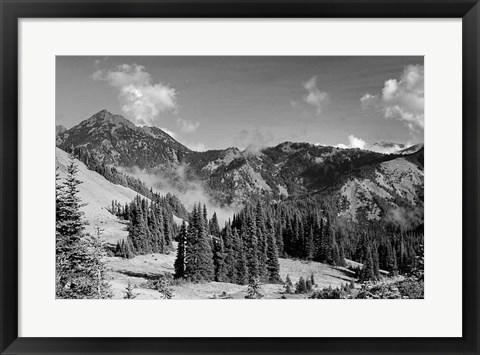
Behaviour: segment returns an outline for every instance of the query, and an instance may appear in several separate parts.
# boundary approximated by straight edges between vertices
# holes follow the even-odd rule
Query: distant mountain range
[[[67,152],[75,149],[77,156],[89,166],[113,167],[118,170],[145,180],[147,184],[152,180],[162,188],[172,187],[187,190],[192,184],[199,184],[211,198],[222,205],[240,204],[247,200],[260,199],[275,201],[296,199],[327,194],[336,204],[336,212],[339,217],[355,221],[359,218],[370,220],[397,218],[399,213],[421,213],[423,218],[423,186],[424,182],[423,159],[423,145],[406,147],[402,144],[383,142],[375,144],[384,148],[396,148],[395,154],[384,154],[368,150],[339,148],[301,143],[284,142],[274,147],[264,148],[257,153],[231,148],[201,152],[192,151],[157,127],[139,127],[121,116],[103,110],[68,130],[57,128],[56,145]]]

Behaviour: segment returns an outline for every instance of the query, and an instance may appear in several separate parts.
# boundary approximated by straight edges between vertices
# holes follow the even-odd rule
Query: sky
[[[353,148],[374,149],[373,143],[383,141],[407,144],[422,143],[424,134],[424,76],[423,57],[387,56],[366,57],[298,56],[285,57],[271,56],[250,57],[246,56],[217,57],[199,56],[130,56],[124,57],[56,56],[56,123],[70,128],[103,109],[123,116],[137,125],[158,126],[189,148],[196,150],[221,149],[232,147],[256,149],[289,141]]]

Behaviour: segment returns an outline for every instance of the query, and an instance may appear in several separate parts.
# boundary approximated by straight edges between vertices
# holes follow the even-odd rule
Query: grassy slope
[[[122,239],[127,237],[126,226],[120,222],[117,218],[108,212],[107,207],[111,206],[111,201],[116,200],[122,204],[129,202],[138,194],[130,189],[120,185],[113,184],[97,173],[88,169],[82,162],[75,160],[79,170],[77,178],[83,182],[79,187],[79,195],[82,201],[88,205],[81,208],[85,215],[85,219],[90,223],[85,230],[90,233],[96,233],[96,228],[99,227],[104,230],[102,235],[106,241],[111,244],[115,244],[117,240]],[[70,162],[69,154],[56,147],[56,160],[61,179],[65,176],[66,167]]]
[[[156,254],[137,256],[133,259],[129,260],[113,257],[108,258],[109,265],[112,269],[112,278],[111,282],[114,298],[123,298],[125,289],[129,281],[136,286],[135,293],[138,299],[160,299],[160,294],[153,290],[147,289],[141,286],[150,278],[154,279],[165,272],[174,273],[173,265],[175,258],[175,252],[168,255]],[[301,276],[308,277],[313,273],[317,286],[321,288],[331,286],[336,287],[352,281],[351,272],[341,267],[337,268],[321,263],[287,259],[279,259],[282,279],[288,274],[294,284]],[[216,294],[221,294],[224,290],[236,299],[244,299],[248,286],[237,285],[228,283],[210,282],[211,283],[199,284],[186,283],[173,287],[174,299],[207,299]],[[284,289],[282,285],[274,284],[268,284],[261,287],[261,292],[268,298],[280,298]],[[302,295],[292,295],[288,298],[302,298]]]

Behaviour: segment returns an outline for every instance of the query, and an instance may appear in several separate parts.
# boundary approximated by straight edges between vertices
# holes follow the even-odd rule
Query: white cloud
[[[353,148],[366,149],[367,145],[366,141],[360,138],[356,137],[353,134],[348,136],[348,145],[347,145],[341,143],[336,145],[336,147],[346,149]]]
[[[199,122],[193,122],[189,120],[181,119],[183,118],[178,118],[177,121],[177,123],[180,127],[180,129],[182,133],[191,133],[196,131],[200,124]]]
[[[329,95],[327,92],[323,92],[318,88],[317,83],[317,78],[318,77],[314,76],[304,83],[304,88],[308,92],[303,98],[304,101],[315,108],[318,115],[322,113],[329,100]]]
[[[424,129],[424,65],[408,65],[404,70],[399,79],[390,79],[385,82],[381,93],[373,95],[367,92],[360,100],[363,108],[371,107],[381,109],[385,118],[402,120],[408,126],[411,131],[416,132]]]
[[[366,145],[366,143],[363,139],[356,137],[353,135],[348,135],[349,145],[353,148],[365,149]]]
[[[262,130],[257,127],[249,130],[248,129],[244,129],[238,132],[234,138],[234,145],[240,149],[242,149],[250,153],[255,154],[259,153],[262,149],[268,146],[273,140],[273,136],[271,132]]]
[[[119,91],[119,98],[122,112],[132,120],[135,124],[151,126],[159,119],[160,113],[167,111],[175,112],[178,110],[177,97],[177,91],[166,84],[160,83],[153,83],[151,75],[145,71],[145,66],[135,64],[124,64],[118,65],[115,69],[106,71],[101,69],[94,72],[90,77],[94,80],[107,82],[113,87]]]
[[[207,146],[203,143],[199,142],[184,142],[184,145],[188,147],[190,149],[194,151],[202,152],[208,150]]]
[[[385,142],[370,144],[364,140],[352,134],[348,136],[348,144],[339,143],[334,147],[345,149],[353,149],[355,148],[372,151],[379,153],[386,154],[395,154],[400,150],[413,145],[413,143],[409,142],[403,143],[405,144],[399,143]],[[319,145],[318,143],[314,145]]]

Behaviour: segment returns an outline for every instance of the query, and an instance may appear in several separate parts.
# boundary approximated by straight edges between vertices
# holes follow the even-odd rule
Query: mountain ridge
[[[361,149],[351,149],[292,142],[284,142],[272,147],[267,147],[256,153],[232,147],[221,150],[198,152],[190,150],[158,127],[139,127],[121,116],[103,110],[68,130],[57,135],[57,147],[73,152],[92,169],[99,171],[109,171],[108,167],[113,167],[133,175],[140,173],[142,178],[153,177],[152,188],[173,189],[186,192],[192,186],[200,186],[211,199],[222,205],[238,205],[249,200],[279,201],[297,196],[310,195],[331,189],[336,190],[330,194],[341,202],[349,194],[366,196],[371,200],[386,199],[376,204],[379,209],[402,199],[402,192],[394,187],[397,180],[407,177],[405,181],[410,188],[403,193],[411,197],[409,203],[413,206],[418,194],[417,189],[423,189],[423,145],[409,147],[396,154],[387,154]],[[349,204],[360,208],[366,205],[349,199]],[[347,214],[355,221],[357,213],[356,207]],[[409,156],[422,155],[421,160]],[[377,214],[373,218],[378,218],[382,213]],[[372,174],[378,178],[370,178]]]

